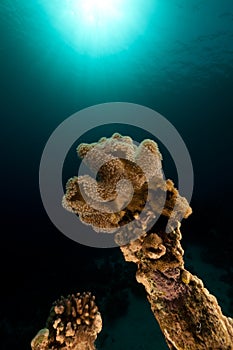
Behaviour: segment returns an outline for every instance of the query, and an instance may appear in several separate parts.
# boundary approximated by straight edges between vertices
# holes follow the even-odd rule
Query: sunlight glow
[[[99,56],[107,54],[111,54],[117,52],[127,49],[130,43],[134,41],[145,29],[146,24],[151,13],[151,7],[155,0],[62,0],[56,0],[52,1],[48,0],[40,0],[44,7],[47,11],[54,27],[59,30],[66,42],[81,53],[93,56]]]
[[[84,18],[88,24],[93,25],[91,26],[101,27],[105,26],[113,20],[115,21],[120,19],[121,15],[119,8],[120,6],[119,1],[99,0],[83,0],[80,7]]]

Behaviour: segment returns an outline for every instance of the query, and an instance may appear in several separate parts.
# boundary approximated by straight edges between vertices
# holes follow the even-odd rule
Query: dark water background
[[[57,231],[47,216],[40,198],[38,182],[38,172],[41,155],[46,142],[53,130],[65,119],[77,111],[95,104],[118,101],[135,103],[147,106],[161,113],[176,127],[186,144],[193,162],[195,181],[192,203],[194,214],[184,225],[184,246],[199,244],[207,250],[206,259],[213,264],[224,268],[229,286],[233,280],[232,194],[233,72],[233,4],[232,0],[193,1],[163,0],[163,5],[158,6],[159,14],[149,21],[147,29],[130,45],[121,52],[101,57],[92,57],[80,54],[63,40],[62,35],[57,33],[40,1],[10,1],[2,0],[0,4],[0,77],[1,129],[1,256],[2,260],[1,285],[1,320],[0,329],[3,339],[3,349],[15,348],[15,341],[19,348],[29,348],[30,340],[39,329],[43,327],[52,301],[74,290],[92,288],[97,294],[101,292],[94,277],[96,273],[95,258],[99,257],[119,261],[121,257],[116,249],[110,251],[79,246]],[[164,148],[164,164],[169,177],[176,177],[175,171],[168,154]],[[99,131],[93,131],[93,142],[103,134]],[[72,167],[64,169],[68,179],[72,174]],[[103,271],[98,274],[100,281],[107,272]]]

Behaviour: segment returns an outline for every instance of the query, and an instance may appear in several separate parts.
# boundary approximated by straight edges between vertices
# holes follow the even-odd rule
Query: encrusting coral
[[[95,346],[94,343],[97,337],[97,334],[102,330],[102,319],[95,302],[95,298],[90,292],[86,293],[79,293],[70,295],[66,298],[62,297],[54,303],[50,311],[50,314],[47,321],[46,328],[40,330],[34,338],[31,343],[32,350],[94,350]]]
[[[202,281],[185,269],[181,244],[180,221],[190,215],[192,211],[186,199],[180,196],[171,180],[164,180],[162,170],[161,157],[156,142],[149,140],[145,140],[138,146],[134,145],[130,137],[125,137],[115,133],[110,139],[102,138],[97,144],[82,144],[77,148],[78,154],[91,169],[97,173],[96,180],[86,175],[69,179],[66,188],[66,193],[63,199],[63,206],[78,215],[82,222],[92,226],[94,230],[110,233],[115,232],[115,240],[122,251],[126,261],[131,261],[137,264],[136,280],[145,286],[148,298],[153,312],[165,337],[169,349],[176,350],[233,350],[233,319],[223,315],[215,297],[211,295],[203,285]],[[146,206],[146,214],[141,218],[141,214]],[[135,225],[128,225],[132,220]]]

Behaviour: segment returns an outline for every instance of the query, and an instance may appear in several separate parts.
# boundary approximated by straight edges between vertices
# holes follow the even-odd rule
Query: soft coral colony
[[[193,275],[185,269],[183,257],[184,252],[180,244],[181,236],[180,226],[182,218],[187,218],[192,211],[186,199],[180,196],[172,181],[164,179],[161,162],[162,158],[156,143],[151,140],[144,140],[140,145],[136,146],[130,137],[115,134],[110,138],[101,138],[98,143],[86,144],[81,144],[77,149],[78,154],[92,171],[98,174],[97,180],[87,175],[72,178],[67,182],[66,193],[63,199],[63,206],[77,215],[84,224],[91,225],[94,230],[109,233],[114,232],[116,242],[120,247],[126,261],[131,261],[137,264],[136,280],[145,286],[149,302],[153,313],[158,322],[169,349],[178,350],[203,350],[210,349],[233,350],[233,319],[223,315],[220,307],[215,297],[209,293],[199,278]],[[49,340],[46,346],[36,347],[32,345],[33,350],[64,349],[92,349],[88,347],[80,348],[71,341],[69,347],[60,346],[54,347]],[[73,332],[73,338],[79,337],[79,326]],[[51,339],[55,335],[47,330],[46,339]],[[128,202],[129,192],[131,196]]]

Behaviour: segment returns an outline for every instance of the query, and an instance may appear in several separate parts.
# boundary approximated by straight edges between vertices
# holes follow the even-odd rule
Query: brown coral
[[[87,293],[80,293],[70,295],[66,298],[62,297],[54,303],[50,311],[50,312],[45,329],[41,330],[31,342],[32,350],[77,350],[95,350],[94,341],[96,340],[97,334],[102,330],[102,320],[95,302],[95,297],[89,292]]]
[[[233,328],[232,319],[223,315],[220,307],[215,297],[210,294],[203,284],[201,280],[184,269],[183,252],[180,244],[181,234],[178,226],[173,232],[167,233],[164,230],[165,227],[162,222],[158,222],[154,228],[158,233],[146,233],[136,240],[126,245],[121,247],[125,259],[136,263],[138,267],[136,275],[137,281],[145,286],[150,304],[153,312],[165,337],[167,343],[170,349],[175,350],[233,350]],[[166,249],[158,251],[160,246],[162,246]]]
[[[97,143],[89,144],[81,144],[77,149],[77,153],[96,175],[97,180],[87,175],[72,178],[67,182],[65,195],[63,199],[63,206],[78,215],[81,221],[92,226],[94,230],[99,231],[112,233],[120,229],[116,238],[117,243],[121,245],[126,243],[133,238],[129,232],[134,230],[134,239],[138,238],[143,231],[150,228],[153,221],[157,220],[161,213],[170,218],[169,227],[174,228],[181,219],[190,212],[190,207],[185,199],[179,196],[178,192],[174,188],[173,184],[169,179],[166,183],[163,177],[161,160],[162,158],[157,145],[153,140],[145,140],[138,146],[134,145],[130,137],[115,134],[109,139],[103,138]],[[124,230],[124,226],[132,222],[141,212],[142,215],[138,221]],[[176,213],[172,212],[176,204]]]
[[[136,276],[138,282],[142,283],[145,287],[152,310],[165,337],[168,347],[173,350],[233,350],[233,320],[223,315],[215,297],[211,295],[203,285],[202,281],[184,269],[183,252],[180,242],[181,238],[180,225],[181,219],[189,216],[192,211],[185,198],[181,197],[171,180],[164,181],[161,166],[161,157],[156,144],[150,140],[146,140],[137,147],[133,145],[131,139],[115,133],[110,139],[101,139],[98,143],[89,145],[81,145],[78,149],[79,154],[93,170],[97,170],[99,175],[97,183],[87,177],[71,179],[67,186],[67,190],[64,200],[64,205],[79,215],[82,221],[90,225],[95,229],[109,232],[113,229],[119,229],[115,236],[116,242],[120,245],[126,261],[132,261],[136,263],[138,268]],[[118,192],[122,194],[118,197],[116,187],[122,179],[129,180],[133,187],[133,197],[125,207],[120,206],[125,203],[126,197],[122,198],[123,190]],[[117,198],[119,212],[106,212],[105,201],[110,200],[114,202]],[[80,192],[82,184],[86,195],[90,199],[87,204]],[[141,214],[146,206],[147,211],[142,218]],[[129,221],[133,219],[134,225]]]
[[[155,233],[153,233],[149,235],[145,237],[145,238],[142,245],[142,250],[145,255],[150,259],[158,259],[165,254],[166,254],[166,247],[162,244],[163,242],[161,238]]]

